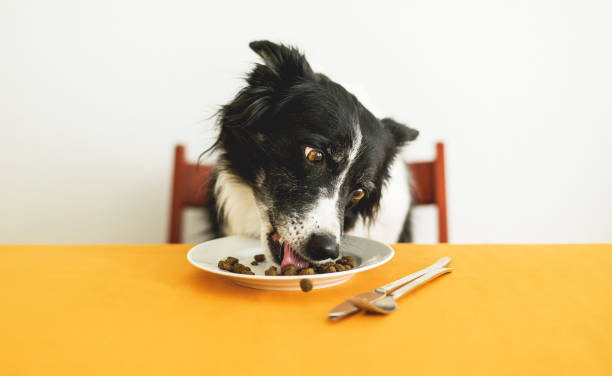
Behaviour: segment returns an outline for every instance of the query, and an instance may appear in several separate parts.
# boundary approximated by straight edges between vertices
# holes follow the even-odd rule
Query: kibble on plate
[[[351,256],[343,256],[341,259],[336,262],[336,264],[341,264],[345,266],[350,266],[350,270],[351,269],[355,267],[355,263],[353,257]]]
[[[303,268],[297,273],[300,275],[313,275],[315,274],[315,270],[312,268]]]
[[[291,264],[289,265],[287,265],[281,268],[281,271],[282,275],[288,276],[295,275],[297,274],[295,265]]]
[[[218,266],[220,269],[228,271],[233,272],[233,266],[225,261],[221,260],[223,261],[219,261]]]
[[[349,270],[355,268],[355,262],[353,256],[344,256],[335,262],[329,262],[319,265],[313,265],[310,267],[297,270],[295,265],[291,264],[283,266],[280,271],[274,266],[269,267],[265,272],[265,276],[276,276],[280,275],[284,276],[305,275],[309,275],[329,273],[340,272]],[[238,259],[230,256],[223,260],[219,261],[218,267],[223,270],[235,273],[242,274],[254,275],[250,268],[238,262]],[[254,256],[254,261],[251,262],[251,265],[256,266],[261,262],[265,261],[265,254],[259,254]]]
[[[250,268],[238,262],[237,262],[232,265],[232,270],[234,273],[241,274],[254,275]]]
[[[272,266],[266,270],[265,273],[266,276],[278,276],[279,274],[277,268],[274,266]]]

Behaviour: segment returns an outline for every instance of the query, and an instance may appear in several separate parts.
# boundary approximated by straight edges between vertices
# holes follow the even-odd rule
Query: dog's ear
[[[308,79],[314,79],[314,74],[304,56],[296,49],[282,45],[278,45],[268,41],[254,41],[249,44],[250,48],[263,58],[265,65],[258,64],[246,78],[247,86],[242,89],[230,103],[222,107],[219,112],[221,125],[230,129],[256,130],[252,127],[270,111],[272,105],[279,102],[291,86]]]
[[[381,120],[381,122],[386,130],[390,132],[392,138],[397,146],[401,146],[408,142],[416,139],[419,134],[419,131],[397,122],[390,118],[385,118]]]
[[[265,63],[265,66],[281,80],[294,81],[297,79],[311,77],[313,76],[313,72],[306,58],[296,48],[283,45],[276,44],[269,41],[254,41],[249,44],[250,48],[260,56],[261,56]]]

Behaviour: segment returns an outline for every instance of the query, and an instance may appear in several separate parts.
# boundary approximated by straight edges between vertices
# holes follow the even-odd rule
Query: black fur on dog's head
[[[376,119],[352,94],[322,74],[314,73],[306,59],[297,49],[264,41],[250,42],[250,48],[263,58],[264,64],[257,64],[246,80],[248,84],[219,113],[220,136],[213,147],[221,151],[219,167],[238,177],[253,190],[262,221],[262,237],[276,261],[280,262],[288,246],[298,258],[313,262],[338,257],[338,245],[343,232],[350,229],[359,217],[370,219],[375,216],[383,186],[388,177],[389,167],[402,145],[416,138],[419,132],[389,119]]]

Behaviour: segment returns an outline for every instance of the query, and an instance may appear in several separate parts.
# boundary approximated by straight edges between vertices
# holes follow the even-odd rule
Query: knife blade
[[[359,311],[361,309],[349,302],[349,298],[332,309],[328,314],[328,319],[335,320],[346,317]],[[372,302],[382,298],[386,296],[386,294],[377,292],[375,291],[366,292],[356,295],[352,298],[359,299],[365,299]]]

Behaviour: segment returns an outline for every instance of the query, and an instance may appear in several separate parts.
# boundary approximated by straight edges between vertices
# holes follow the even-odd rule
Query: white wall
[[[295,44],[304,50],[313,67],[350,88],[380,116],[392,116],[422,131],[419,139],[406,154],[412,159],[432,158],[434,141],[446,141],[450,230],[452,242],[612,242],[612,22],[612,9],[610,1],[408,1],[372,6],[372,2],[289,1],[76,1],[0,1],[0,243],[157,243],[165,241],[173,144],[184,142],[194,159],[214,138],[212,113],[241,87],[241,78],[258,58],[246,47],[250,40],[267,39]],[[433,211],[418,213],[417,238],[425,242],[435,236]]]

